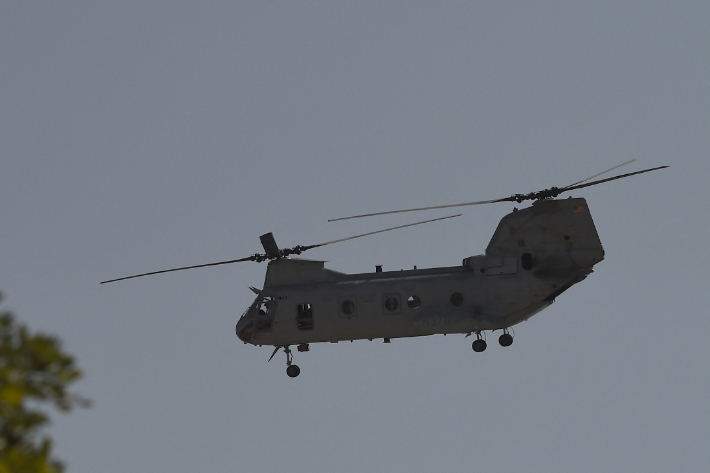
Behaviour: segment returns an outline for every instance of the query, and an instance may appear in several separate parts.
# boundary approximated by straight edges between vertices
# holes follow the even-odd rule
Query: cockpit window
[[[276,304],[276,297],[262,297],[258,304],[258,315],[264,315],[268,313],[273,314]]]
[[[272,329],[275,311],[277,303],[275,297],[263,297],[257,304],[256,331],[271,331]]]

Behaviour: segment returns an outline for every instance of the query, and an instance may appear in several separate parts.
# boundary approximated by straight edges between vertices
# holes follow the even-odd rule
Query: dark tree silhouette
[[[43,412],[27,404],[29,400],[32,406],[51,405],[60,410],[66,412],[77,406],[88,408],[90,401],[76,394],[68,392],[68,386],[82,377],[82,373],[76,365],[73,357],[61,350],[61,343],[57,338],[41,334],[33,334],[23,325],[17,322],[11,312],[0,312],[0,473],[58,473],[64,470],[62,462],[50,456],[51,438],[39,435],[39,431],[49,423],[49,417]]]

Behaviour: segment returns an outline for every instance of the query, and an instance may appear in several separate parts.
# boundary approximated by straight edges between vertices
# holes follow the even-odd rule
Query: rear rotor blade
[[[184,270],[196,268],[214,266],[234,263],[238,262],[251,261],[258,261],[261,255],[254,255],[249,257],[233,260],[219,262],[206,264],[196,265],[164,270],[157,271],[134,275],[100,282],[102,284],[124,280],[134,278],[158,274],[164,273]]]
[[[582,183],[616,169],[636,161],[636,159],[632,159],[601,172],[582,180],[569,185],[564,187],[565,189]]]
[[[565,187],[555,187],[525,194],[515,194],[509,197],[497,199],[481,201],[435,206],[380,212],[364,214],[327,220],[330,222],[374,216],[408,212],[467,206],[484,204],[502,202],[516,202],[521,203],[527,200],[542,200],[551,198],[555,198],[560,194],[571,190],[583,188],[593,185],[660,169],[666,168],[669,166],[662,166],[595,181],[584,184],[585,182],[618,168],[636,161],[636,159],[632,159],[582,180]]]
[[[659,167],[651,168],[635,172],[625,174],[613,177],[595,181],[579,185],[576,185],[564,188],[562,191],[565,192],[572,190],[583,188],[610,181],[622,178],[657,170],[667,168],[670,166],[661,166]]]

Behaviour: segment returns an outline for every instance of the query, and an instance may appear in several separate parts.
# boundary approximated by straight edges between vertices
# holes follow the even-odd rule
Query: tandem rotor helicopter
[[[145,273],[101,282],[101,284],[150,275],[196,268],[250,261],[268,262],[263,289],[249,288],[258,296],[236,324],[236,336],[246,344],[275,346],[269,362],[280,349],[285,351],[288,377],[297,377],[301,370],[293,361],[292,345],[300,352],[308,352],[310,343],[382,339],[387,343],[396,338],[458,333],[477,336],[471,346],[476,353],[486,350],[485,331],[503,330],[498,343],[506,348],[514,342],[509,329],[551,305],[558,296],[593,272],[593,266],[604,259],[604,252],[585,198],[555,199],[562,193],[669,167],[662,166],[593,181],[597,177],[636,160],[631,160],[567,186],[491,200],[372,213],[328,220],[333,221],[390,214],[505,202],[534,201],[530,207],[514,210],[502,218],[483,254],[464,258],[460,266],[395,271],[383,271],[379,265],[373,273],[347,274],[324,268],[324,261],[290,258],[307,250],[387,231],[457,217],[461,214],[427,220],[313,245],[279,248],[271,232],[260,237],[264,252],[238,259]]]

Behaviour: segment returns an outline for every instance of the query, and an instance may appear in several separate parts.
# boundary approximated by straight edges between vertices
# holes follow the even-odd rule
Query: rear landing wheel
[[[507,347],[513,344],[513,337],[508,333],[503,333],[499,338],[499,344],[504,347]]]
[[[293,378],[297,377],[300,373],[300,368],[296,365],[291,364],[293,365],[288,366],[286,371],[288,376],[292,378]]]
[[[482,352],[487,348],[487,344],[485,340],[481,339],[477,339],[472,343],[472,347],[475,352]]]

